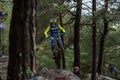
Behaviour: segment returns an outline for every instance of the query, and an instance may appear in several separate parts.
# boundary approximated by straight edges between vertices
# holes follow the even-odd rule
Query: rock
[[[38,74],[36,76],[36,80],[80,80],[78,77],[71,72],[66,70],[48,70],[46,71],[42,71]]]
[[[6,80],[7,76],[7,67],[8,63],[6,62],[4,63],[0,63],[0,80]]]
[[[8,56],[4,56],[4,54],[1,58],[0,56],[0,80],[6,80],[7,76],[7,72],[8,60]]]

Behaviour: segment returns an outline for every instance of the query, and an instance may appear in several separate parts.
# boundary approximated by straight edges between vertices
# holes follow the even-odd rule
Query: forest
[[[120,80],[120,22],[120,0],[0,0],[0,80],[116,80]],[[50,72],[53,74],[51,70],[55,71],[59,70],[58,72],[66,71],[70,71],[72,75],[78,78],[76,79],[72,78],[48,79],[45,76],[45,79],[40,79],[36,78],[36,75],[43,76],[39,74],[43,71],[47,72],[46,73]],[[58,34],[57,37],[52,35],[52,34]],[[4,64],[7,67],[3,68]],[[57,29],[60,32],[57,33]],[[56,29],[53,27],[58,27]],[[78,70],[78,72],[74,71]],[[70,72],[66,72],[66,74],[68,73]]]

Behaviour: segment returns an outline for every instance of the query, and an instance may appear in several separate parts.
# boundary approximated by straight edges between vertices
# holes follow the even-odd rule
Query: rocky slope
[[[7,74],[7,69],[8,61],[8,57],[7,56],[3,56],[1,57],[0,58],[0,80],[6,80]]]
[[[81,80],[71,72],[66,70],[44,70],[46,71],[41,71],[40,73],[36,75],[36,79],[39,80]]]

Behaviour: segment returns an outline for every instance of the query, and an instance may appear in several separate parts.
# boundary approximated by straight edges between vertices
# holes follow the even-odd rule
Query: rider
[[[51,49],[53,52],[54,55],[56,49],[55,45],[55,41],[54,37],[59,37],[59,38],[59,42],[63,48],[63,44],[61,38],[58,36],[60,35],[60,31],[61,29],[64,35],[65,31],[66,30],[62,27],[61,26],[61,25],[57,23],[56,19],[52,18],[51,20],[50,18],[50,24],[46,29],[44,33],[46,38],[48,37],[48,32],[50,32],[50,36],[51,36],[50,40],[51,44]]]
[[[114,65],[110,64],[109,67],[109,71],[112,73],[110,74],[117,73],[118,70],[117,69]]]

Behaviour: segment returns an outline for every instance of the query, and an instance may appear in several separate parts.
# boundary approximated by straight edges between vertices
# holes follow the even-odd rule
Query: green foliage
[[[8,54],[8,48],[9,42],[8,44],[9,40],[9,30],[11,17],[12,7],[12,3],[8,2],[0,2],[0,10],[8,13],[7,14],[7,15],[4,19],[3,23],[5,23],[6,27],[3,31],[2,29],[2,43],[1,46],[2,44],[2,49],[5,54]]]
[[[110,32],[109,33],[107,39],[107,41],[106,45],[109,46],[113,46],[120,45],[120,41],[119,43],[120,39],[120,36],[119,38],[120,32],[112,31]]]
[[[50,49],[50,44],[49,46],[50,43],[46,41],[44,41],[46,42],[41,45],[38,45],[37,48],[39,49],[36,54],[37,64],[38,70],[40,70],[44,68],[45,67],[49,68],[47,69],[55,68],[54,60],[52,58],[53,55]]]
[[[106,52],[105,57],[106,57],[105,60],[106,64],[113,64],[117,66],[119,69],[120,65],[120,61],[119,63],[120,57],[119,59],[120,55],[119,52],[120,54],[120,46],[119,48],[120,44],[120,35],[119,37],[120,33],[120,32],[112,31],[108,34],[108,35],[106,43],[105,54]]]
[[[66,57],[66,66],[68,70],[73,70],[73,67],[74,55],[73,49],[66,49],[65,55],[66,55],[65,59]]]
[[[62,13],[63,18],[63,24],[68,22],[69,20],[70,19],[75,17],[73,16],[69,13],[63,12],[67,9],[69,9],[69,6],[67,5],[62,5],[62,1],[58,0],[40,0],[39,3],[38,11],[37,16],[37,30],[36,37],[37,51],[36,55],[37,63],[37,67],[39,71],[45,67],[46,67],[49,69],[53,68],[53,69],[55,68],[55,64],[53,59],[52,58],[53,55],[50,48],[50,43],[49,39],[45,39],[44,34],[43,34],[45,29],[49,24],[49,20],[54,14],[57,19],[59,22],[59,14],[55,14],[58,13]],[[104,65],[103,65],[105,70],[108,71],[108,66],[109,64],[113,64],[117,66],[119,69],[120,65],[120,53],[120,25],[118,22],[120,22],[120,20],[116,18],[119,15],[115,15],[113,14],[119,11],[119,9],[111,9],[110,12],[104,12],[104,9],[100,9],[102,10],[97,10],[96,14],[95,12],[95,17],[97,17],[97,45],[99,46],[99,42],[101,34],[103,31],[104,24],[103,23],[103,16],[106,16],[108,21],[110,20],[111,21],[109,24],[109,33],[107,36],[105,46],[104,55],[105,53],[104,60]],[[92,16],[82,16],[82,21],[81,19],[82,24],[86,24],[85,25],[81,25],[80,38],[80,61],[81,73],[84,74],[90,72],[91,72],[92,48],[92,34],[91,29],[92,31],[91,25],[92,21]],[[74,35],[73,37],[74,29],[74,20],[73,23],[63,26],[66,30],[66,34],[67,33],[64,38],[65,42],[65,45],[67,45],[67,47],[65,51],[66,65],[67,69],[72,71],[73,70],[74,54],[73,43]],[[7,26],[2,32],[2,46],[5,53],[8,53],[9,37],[9,29],[11,16],[12,8],[12,3],[4,2],[5,3],[0,2],[0,10],[7,12],[9,14],[5,17],[4,22]],[[116,21],[117,23],[117,28],[113,26]],[[97,55],[99,51],[99,47],[98,46],[97,49]]]
[[[99,46],[99,43],[101,34],[103,31],[104,24],[103,23],[103,16],[106,16],[108,21],[110,20],[111,22],[109,25],[109,32],[108,36],[106,40],[105,52],[105,56],[104,61],[105,61],[104,65],[104,69],[107,70],[108,66],[105,65],[109,65],[111,63],[115,63],[116,66],[119,67],[119,63],[120,64],[117,59],[119,58],[113,58],[117,56],[117,57],[120,56],[116,54],[116,47],[118,47],[120,43],[119,36],[120,34],[119,27],[116,29],[112,30],[110,29],[114,29],[110,27],[115,23],[111,21],[114,21],[116,16],[113,14],[115,11],[111,13],[112,12],[104,12],[104,9],[100,9],[102,10],[97,10],[96,14],[95,12],[95,17],[97,17],[97,45]],[[91,72],[91,67],[92,67],[91,63],[92,59],[92,34],[91,29],[92,31],[91,25],[92,21],[92,16],[82,16],[82,21],[81,19],[82,24],[88,24],[86,25],[81,26],[80,37],[80,50],[81,52],[80,57],[80,61],[81,73],[83,74]],[[57,13],[61,12],[67,9],[68,7],[68,5],[59,5],[57,4],[61,2],[59,0],[57,3],[51,0],[47,1],[46,0],[42,0],[40,4],[40,11],[38,22],[39,20],[39,26],[37,34],[40,36],[43,36],[43,32],[47,26],[48,24],[49,26],[49,20],[53,14],[54,13],[56,12]],[[50,48],[49,41],[42,37],[42,40],[44,41],[40,41],[40,44],[37,44],[40,49],[39,50],[37,53],[37,57],[36,55],[38,61],[38,65],[39,69],[41,69],[45,67],[51,68],[55,68],[54,62],[55,61],[51,59],[52,54]],[[74,23],[63,26],[66,28],[66,33],[67,33],[64,39],[65,41],[65,45],[70,45],[66,48],[65,52],[66,58],[66,63],[67,69],[72,71],[73,69],[74,56],[73,41],[73,34],[74,28],[73,30]],[[67,13],[63,18],[63,23],[67,23],[71,17],[74,17],[69,13]],[[99,48],[98,46],[97,48],[97,57],[99,52]],[[60,15],[56,15],[57,19],[59,16]],[[112,56],[113,52],[116,55]],[[53,6],[54,3],[57,6]],[[39,37],[38,41],[40,39]]]

